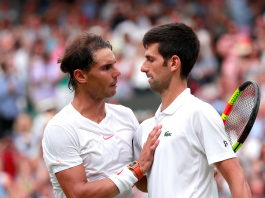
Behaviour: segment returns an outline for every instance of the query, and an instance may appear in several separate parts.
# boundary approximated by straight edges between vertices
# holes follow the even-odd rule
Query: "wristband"
[[[124,168],[121,173],[111,175],[109,178],[110,179],[113,181],[119,190],[120,192],[120,194],[130,189],[138,180],[134,175],[131,170],[127,169],[129,168]]]

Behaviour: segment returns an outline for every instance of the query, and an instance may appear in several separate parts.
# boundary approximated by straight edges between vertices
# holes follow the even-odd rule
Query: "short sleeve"
[[[79,154],[80,152],[77,135],[68,131],[60,126],[53,126],[55,125],[46,127],[45,131],[44,132],[44,136],[42,141],[43,151],[43,156],[47,167],[50,173],[54,174],[63,170],[82,164],[82,159]]]
[[[202,147],[203,145],[205,155],[207,156],[208,164],[211,165],[214,163],[228,159],[236,157],[236,156],[226,136],[225,131],[224,125],[220,116],[215,110],[214,108],[207,104],[203,110],[199,111],[197,117],[199,120],[200,130],[199,137]]]

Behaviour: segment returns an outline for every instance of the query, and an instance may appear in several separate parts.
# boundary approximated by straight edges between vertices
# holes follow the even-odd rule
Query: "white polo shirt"
[[[147,120],[142,123],[135,134],[134,141],[134,156],[137,160],[150,132],[155,125],[162,124],[162,132],[159,138],[160,142],[155,152],[153,164],[147,175],[148,183],[148,190],[149,198],[213,198],[213,193],[214,163],[220,161],[236,157],[225,135],[224,125],[220,116],[213,108],[213,107],[190,94],[190,90],[186,89],[172,102],[168,108],[161,112],[161,104],[154,117]]]
[[[64,198],[66,197],[55,175],[58,172],[78,165],[83,164],[86,173],[87,181],[90,182],[107,178],[112,174],[117,173],[126,165],[130,163],[133,157],[132,146],[132,142],[133,136],[139,124],[132,111],[128,108],[119,105],[105,104],[106,117],[98,124],[82,116],[70,103],[55,116],[51,120],[45,128],[44,135],[42,142],[43,150],[43,156],[47,167],[50,174],[51,180],[56,198]],[[115,197],[118,198],[131,198],[133,193],[129,190]]]

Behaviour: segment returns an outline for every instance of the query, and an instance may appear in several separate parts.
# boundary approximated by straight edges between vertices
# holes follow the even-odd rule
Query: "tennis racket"
[[[260,92],[259,85],[254,81],[247,81],[240,85],[239,87],[234,93],[230,99],[222,115],[222,118],[225,126],[225,130],[229,141],[232,146],[234,152],[237,152],[244,142],[248,136],[251,130],[257,116],[259,108],[260,102]]]

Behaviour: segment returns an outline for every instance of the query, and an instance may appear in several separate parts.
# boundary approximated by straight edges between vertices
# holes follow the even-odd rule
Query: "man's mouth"
[[[148,75],[147,73],[147,78],[150,79],[154,78],[153,77]]]
[[[149,83],[152,79],[153,81],[153,77],[149,76],[147,76]]]
[[[117,82],[110,84],[110,86],[116,86],[117,84]]]

